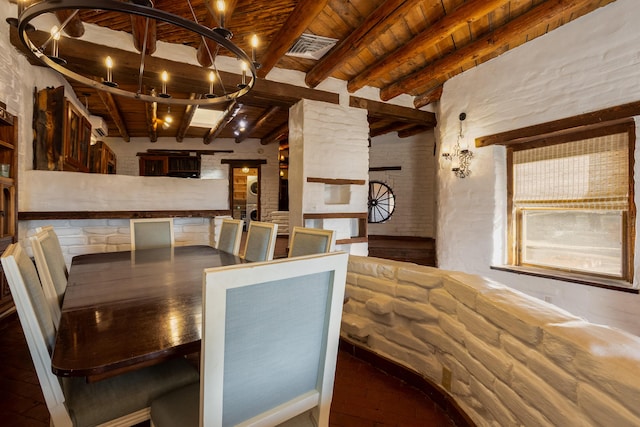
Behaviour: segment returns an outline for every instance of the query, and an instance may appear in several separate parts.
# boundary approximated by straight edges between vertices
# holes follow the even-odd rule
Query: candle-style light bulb
[[[170,96],[167,92],[167,83],[169,79],[169,75],[166,71],[162,71],[161,75],[162,87],[162,92],[158,95],[161,97],[165,98],[169,98]]]
[[[210,89],[209,93],[212,94],[214,93],[214,86],[215,78],[215,74],[212,70],[209,74]]]
[[[51,29],[50,33],[52,38],[52,54],[51,52],[52,57],[58,57],[59,50],[58,45],[58,43],[60,39],[60,34],[59,30],[57,26],[53,26]]]
[[[243,60],[241,64],[242,72],[242,83],[241,81],[242,86],[246,86],[246,74],[248,67],[246,62],[244,61]]]
[[[252,57],[252,61],[255,62],[256,62],[256,51],[258,44],[258,39],[257,35],[254,34],[251,39]]]
[[[225,5],[224,0],[217,0],[216,5],[216,7],[219,13],[219,26],[224,29],[225,22],[224,24],[225,12]]]
[[[110,86],[114,85],[113,79],[112,76],[112,71],[114,64],[113,59],[109,56],[107,56],[105,62],[105,63],[107,70],[105,85],[106,84]]]

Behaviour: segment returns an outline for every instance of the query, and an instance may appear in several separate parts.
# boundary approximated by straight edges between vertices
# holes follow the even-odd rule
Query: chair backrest
[[[173,218],[146,218],[142,219],[130,219],[131,237],[131,250],[141,249],[165,247],[170,247],[174,245],[174,241]]]
[[[278,224],[263,222],[255,221],[251,221],[249,225],[245,247],[244,258],[245,260],[254,262],[267,261],[272,260],[274,255],[277,231]]]
[[[34,264],[19,244],[11,244],[5,251],[0,259],[9,286],[36,371],[37,376],[54,426],[72,426],[71,418],[64,404],[65,400],[60,383],[51,370],[51,353],[53,348],[55,336],[54,323]]]
[[[297,226],[292,229],[291,240],[288,256],[293,257],[331,252],[334,248],[334,231],[326,229],[308,228]]]
[[[275,260],[271,262],[245,264],[205,270],[203,293],[203,327],[201,357],[200,411],[200,425],[208,426],[237,425],[242,422],[247,425],[274,426],[301,414],[312,416],[317,426],[327,426],[334,382],[348,254],[343,252]]]
[[[60,244],[56,234],[52,227],[46,227],[30,238],[32,249],[41,283],[56,327],[57,328],[60,317],[60,310],[66,289],[68,276],[68,272]]]
[[[217,243],[216,248],[220,250],[238,256],[241,242],[244,220],[225,219],[221,222],[220,232]]]

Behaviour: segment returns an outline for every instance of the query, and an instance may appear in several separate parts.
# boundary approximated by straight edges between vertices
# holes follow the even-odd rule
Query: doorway
[[[260,191],[259,167],[245,167],[231,167],[232,175],[230,193],[232,196],[232,215],[234,219],[244,219],[246,228],[251,221],[260,221],[260,205],[259,201]]]

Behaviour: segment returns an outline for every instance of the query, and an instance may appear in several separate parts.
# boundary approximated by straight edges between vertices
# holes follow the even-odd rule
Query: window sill
[[[609,279],[603,278],[596,278],[592,276],[583,275],[575,273],[566,273],[546,270],[537,268],[507,265],[490,266],[490,268],[494,270],[502,271],[532,276],[563,281],[612,290],[630,293],[639,294],[640,289],[634,288],[632,284],[622,280]]]

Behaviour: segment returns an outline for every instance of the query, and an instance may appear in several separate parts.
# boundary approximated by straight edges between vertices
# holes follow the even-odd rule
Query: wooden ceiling
[[[314,88],[329,77],[346,81],[350,93],[369,85],[380,89],[380,101],[373,101],[352,97],[350,105],[368,109],[371,137],[395,131],[402,138],[436,126],[434,114],[417,109],[439,100],[444,81],[616,0],[250,0],[226,0],[225,26],[233,33],[233,42],[250,53],[250,36],[256,34],[260,41],[257,51],[259,79],[251,93],[235,102],[216,107],[229,113],[219,126],[207,129],[187,126],[195,108],[171,106],[174,125],[166,129],[161,125],[168,108],[161,103],[151,104],[112,95],[72,82],[77,98],[87,105],[91,114],[103,117],[109,128],[109,136],[120,136],[126,140],[135,137],[147,137],[154,141],[159,137],[200,138],[208,145],[218,137],[233,138],[239,119],[246,119],[249,125],[236,141],[240,142],[248,137],[261,139],[264,144],[287,139],[288,108],[302,98],[338,103],[338,95]],[[68,61],[69,67],[98,79],[104,78],[103,58],[110,54],[115,60],[114,78],[122,87],[134,91],[139,87],[138,74],[140,55],[117,48],[91,44],[78,37],[85,26],[90,24],[132,34],[130,41],[139,47],[143,45],[144,27],[134,24],[131,15],[100,11],[84,10],[69,22],[60,44],[60,55]],[[209,67],[208,57],[198,35],[158,21],[155,31],[147,34],[148,50],[152,50],[154,41],[192,46],[194,59],[191,63],[169,61],[149,56],[145,60],[144,90],[159,89],[159,73],[164,67],[173,70],[169,87],[175,97],[199,97],[208,92],[206,73],[198,63]],[[210,27],[219,26],[214,0],[156,0],[153,7],[191,19],[194,14],[199,22]],[[302,33],[337,39],[337,44],[319,60],[289,56],[287,52]],[[269,81],[263,78],[275,67],[305,72],[307,88]],[[402,94],[412,95],[415,108],[396,107],[383,103]],[[241,81],[237,74],[221,73],[226,85],[236,85]],[[32,38],[45,40],[47,28],[39,28]],[[12,28],[12,43],[22,50],[16,31]],[[231,55],[222,48],[217,55]],[[67,17],[58,12],[61,23]]]

